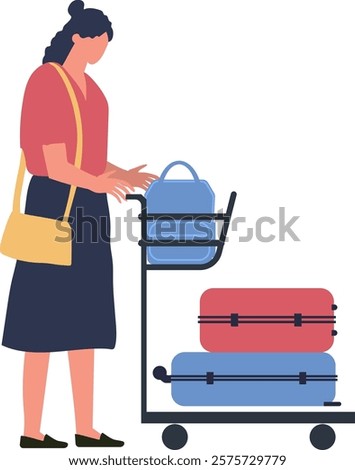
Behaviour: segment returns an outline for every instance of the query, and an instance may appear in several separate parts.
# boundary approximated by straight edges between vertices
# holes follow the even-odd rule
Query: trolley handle
[[[187,218],[203,220],[226,220],[231,217],[233,210],[237,194],[234,190],[230,196],[227,208],[226,213],[158,213],[140,214],[139,218],[142,220],[148,220],[152,221],[158,219],[172,219],[177,220]],[[142,210],[147,208],[147,201],[144,195],[138,194],[126,194],[126,200],[135,200],[139,201],[142,207]]]
[[[181,219],[190,221],[197,220],[204,220],[208,221],[219,220],[228,221],[232,214],[237,194],[233,191],[230,196],[228,204],[226,213],[150,213],[145,216],[141,215],[138,217],[142,220],[147,220],[151,221],[158,220],[181,220]]]
[[[192,221],[196,220],[200,221],[227,220],[227,215],[223,213],[148,213],[144,219],[142,215],[138,216],[140,220],[154,221],[155,220],[177,220]]]
[[[147,214],[147,200],[142,194],[130,194],[126,195],[126,200],[137,200],[140,202],[142,209],[142,213],[138,217],[145,225],[147,221],[162,220],[186,220],[190,221],[197,220],[201,221],[202,220],[208,221],[219,220],[224,222],[224,225],[220,235],[220,242],[224,243],[225,241],[227,232],[230,224],[230,220],[234,207],[237,194],[233,191],[230,196],[226,212],[224,213],[151,213]],[[202,240],[203,243],[209,240]],[[147,243],[147,240],[143,241]]]
[[[137,200],[141,203],[142,209],[144,208],[145,210],[146,206],[146,199],[143,195],[139,194],[127,194],[126,196],[126,200]]]

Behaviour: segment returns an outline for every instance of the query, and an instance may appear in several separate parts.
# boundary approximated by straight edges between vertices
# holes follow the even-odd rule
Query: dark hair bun
[[[81,14],[84,10],[84,2],[81,0],[74,0],[69,6],[68,11],[71,17],[75,17]]]

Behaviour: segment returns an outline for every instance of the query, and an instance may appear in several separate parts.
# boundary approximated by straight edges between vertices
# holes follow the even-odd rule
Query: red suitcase
[[[332,294],[325,289],[311,288],[245,288],[222,288],[220,289],[210,289],[204,292],[201,298],[199,315],[201,345],[208,351],[213,352],[324,352],[332,346],[336,332],[334,328],[335,319],[334,312],[336,308]]]

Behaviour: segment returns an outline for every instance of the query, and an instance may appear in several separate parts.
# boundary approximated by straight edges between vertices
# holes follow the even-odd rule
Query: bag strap
[[[78,102],[73,88],[67,75],[62,68],[57,63],[49,62],[55,68],[61,77],[67,89],[72,105],[74,113],[76,125],[77,138],[75,158],[74,162],[74,166],[80,169],[82,161],[83,143],[83,135],[82,122],[80,110]],[[67,221],[69,217],[77,187],[72,185],[71,185],[68,197],[66,208],[64,214],[64,220]]]
[[[20,164],[17,176],[13,201],[13,212],[20,213],[20,209],[21,195],[23,184],[26,166],[24,153],[22,150],[21,153]]]
[[[62,68],[57,63],[50,62],[49,64],[56,69],[65,85],[69,95],[73,109],[75,118],[77,138],[76,149],[74,164],[75,167],[80,168],[82,162],[83,140],[83,134],[81,114],[78,102],[73,88],[67,75]],[[20,208],[21,196],[25,172],[26,168],[25,155],[23,151],[21,152],[20,164],[17,177],[13,202],[13,211],[20,213]],[[63,220],[67,221],[69,217],[76,191],[77,187],[71,184],[65,210]]]

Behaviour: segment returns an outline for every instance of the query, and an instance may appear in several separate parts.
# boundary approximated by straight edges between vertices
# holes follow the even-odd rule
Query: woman
[[[21,447],[43,448],[68,446],[66,442],[61,442],[41,433],[41,420],[50,352],[68,350],[76,421],[76,446],[121,446],[125,443],[97,432],[93,426],[94,348],[115,348],[116,334],[112,273],[112,260],[109,239],[109,212],[106,195],[111,193],[120,203],[135,186],[146,189],[155,178],[152,174],[139,172],[143,166],[126,171],[107,162],[108,107],[105,97],[97,85],[85,72],[86,66],[99,61],[113,35],[111,23],[101,11],[94,9],[85,9],[82,0],[74,0],[69,7],[70,20],[54,38],[45,52],[43,63],[30,78],[25,91],[21,121],[21,147],[25,153],[27,169],[33,174],[27,194],[26,213],[55,219],[62,216],[70,186],[77,186],[71,217],[74,235],[73,246],[73,261],[71,267],[17,261],[10,292],[3,339],[4,346],[25,352],[23,384],[24,410],[24,433],[20,441]],[[58,72],[49,62],[57,62],[69,78],[79,104],[83,128],[83,152],[81,168],[75,168],[76,127],[71,100]]]

